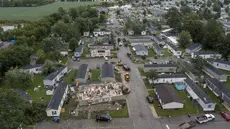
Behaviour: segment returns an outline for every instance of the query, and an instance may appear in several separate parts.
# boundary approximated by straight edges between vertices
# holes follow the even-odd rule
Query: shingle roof
[[[205,104],[212,103],[213,103],[213,102],[205,92],[198,86],[190,79],[185,79],[184,81],[188,86],[189,84],[189,86],[196,94]]]
[[[82,52],[83,46],[84,45],[79,45],[75,50],[75,52],[80,52],[78,53]]]
[[[173,64],[144,64],[144,67],[177,67],[177,65]]]
[[[158,36],[154,36],[155,39],[160,42],[164,40]]]
[[[49,102],[48,106],[46,107],[49,109],[58,109],[64,94],[67,87],[67,84],[65,82],[61,82],[63,83],[60,83],[56,89],[54,94],[50,101]]]
[[[137,51],[149,51],[143,46],[145,45],[139,44],[133,46],[136,52]]]
[[[220,60],[218,59],[213,62],[215,62],[223,64],[230,65],[230,62],[228,61]]]
[[[224,73],[220,70],[209,64],[206,64],[204,67],[210,70],[219,75],[223,75]]]
[[[163,50],[158,44],[154,43],[153,46],[156,50],[157,48],[157,51],[163,52]]]
[[[201,51],[196,53],[198,55],[214,55],[218,53],[213,52],[207,52]]]
[[[30,69],[41,67],[44,65],[42,64],[34,64],[36,65],[31,65],[23,67],[23,69],[27,69],[25,70]]]
[[[165,104],[173,102],[183,103],[182,99],[179,97],[176,91],[173,86],[165,85],[157,85],[159,86],[155,86],[155,89],[159,96],[159,99],[160,97],[162,103]]]
[[[192,44],[186,49],[193,50],[198,48],[201,47],[201,44],[197,43],[193,43],[195,44]]]
[[[65,66],[63,67],[61,67],[57,70],[49,74],[45,79],[46,80],[52,80],[66,68]]]
[[[81,64],[79,68],[79,72],[77,74],[76,78],[85,78],[87,72],[88,64]]]
[[[102,65],[101,76],[101,78],[111,77],[114,78],[114,69],[112,64],[106,64],[106,63]]]
[[[18,88],[17,90],[22,97],[28,101],[32,100],[28,94],[26,94],[26,92],[21,89]]]
[[[186,75],[182,74],[162,74],[157,76],[159,77],[157,78],[186,78]]]

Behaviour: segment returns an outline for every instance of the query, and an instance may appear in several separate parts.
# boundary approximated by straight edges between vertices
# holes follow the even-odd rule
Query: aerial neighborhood
[[[107,128],[114,129],[120,128],[129,129],[189,129],[194,128],[210,129],[211,127],[221,129],[228,129],[230,118],[230,0],[152,0],[148,1],[140,0],[133,1],[127,0],[116,1],[112,0],[94,0],[90,1],[76,0],[44,0],[40,1],[34,0],[12,0],[0,2],[0,105],[1,111],[0,124],[2,129],[30,128],[37,129],[58,129],[74,127],[76,129]],[[23,12],[17,9],[29,10]]]

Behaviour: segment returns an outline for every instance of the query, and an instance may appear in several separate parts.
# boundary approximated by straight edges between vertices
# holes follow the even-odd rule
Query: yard
[[[90,81],[95,82],[100,82],[100,78],[101,70],[99,69],[91,69],[91,76]]]
[[[141,76],[144,76],[145,74],[143,68],[139,67],[138,68],[139,72]]]
[[[143,79],[145,85],[147,89],[154,89],[152,88],[153,86],[153,85],[149,83],[147,79]]]
[[[101,3],[99,2],[56,2],[54,3],[42,6],[36,7],[1,7],[0,10],[0,19],[3,20],[37,20],[45,16],[53,13],[58,11],[58,8],[61,7],[65,9],[79,7],[77,6],[92,5],[98,5]]]
[[[183,91],[177,91],[178,94],[183,101],[184,99],[184,107],[183,109],[171,110],[164,110],[158,107],[158,103],[157,100],[154,99],[154,106],[158,115],[161,116],[174,116],[186,114],[199,114],[203,112],[202,110],[196,107],[186,95],[187,94]],[[148,92],[150,96],[154,97],[154,93],[155,94],[153,90],[149,90]]]
[[[172,56],[172,52],[171,54],[168,49],[164,49],[164,56],[167,57]]]
[[[70,69],[72,70],[64,77],[64,81],[65,80],[67,84],[72,84],[77,74],[78,70],[74,69]]]
[[[148,57],[154,57],[155,55],[154,51],[152,49],[148,49]]]
[[[230,78],[228,78],[225,84],[226,86],[230,88]]]
[[[115,71],[115,80],[118,82],[122,82],[122,80],[121,73],[120,73],[117,71]]]
[[[230,75],[230,71],[220,69],[221,71],[228,75]]]

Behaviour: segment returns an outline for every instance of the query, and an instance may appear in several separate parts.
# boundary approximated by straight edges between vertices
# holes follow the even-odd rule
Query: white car
[[[104,57],[106,62],[107,60],[108,62],[108,57]]]
[[[212,114],[205,114],[203,115],[195,118],[195,119],[198,123],[202,124],[203,123],[207,123],[207,122],[215,120],[215,116]]]
[[[122,42],[119,42],[119,46],[122,46]]]

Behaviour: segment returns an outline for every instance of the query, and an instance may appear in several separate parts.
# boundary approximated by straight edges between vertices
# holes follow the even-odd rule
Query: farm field
[[[55,12],[57,12],[59,7],[63,7],[65,9],[81,6],[88,5],[98,5],[101,3],[99,2],[56,2],[54,3],[42,6],[36,7],[0,7],[0,20],[37,20],[43,17],[44,16],[51,14]]]

